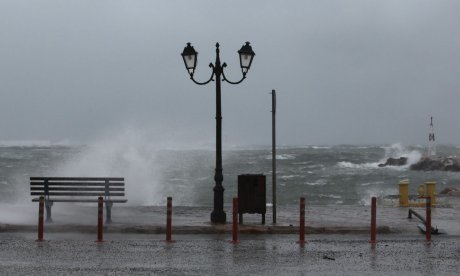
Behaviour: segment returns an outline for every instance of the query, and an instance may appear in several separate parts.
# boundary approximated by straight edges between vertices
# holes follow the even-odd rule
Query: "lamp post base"
[[[213,212],[211,214],[211,221],[212,223],[225,224],[226,222],[226,214],[222,209],[221,211],[213,210]]]

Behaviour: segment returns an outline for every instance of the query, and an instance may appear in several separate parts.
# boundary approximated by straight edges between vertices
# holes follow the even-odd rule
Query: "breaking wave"
[[[378,166],[379,162],[371,163],[367,163],[357,164],[350,162],[342,161],[337,163],[337,166],[341,168],[358,169],[363,169],[378,168]]]
[[[292,154],[277,154],[276,157],[277,160],[292,160],[296,159],[296,155]],[[265,158],[265,159],[270,160],[272,159],[272,155],[267,155]]]
[[[396,158],[405,157],[409,160],[407,160],[407,164],[402,167],[408,167],[413,164],[417,163],[421,158],[422,157],[422,153],[420,151],[416,150],[410,150],[406,149],[403,145],[399,143],[395,143],[388,147],[383,147],[385,150],[385,154],[384,158],[379,162],[384,163],[385,163],[388,158]]]
[[[344,161],[338,162],[337,165],[339,168],[356,169],[375,169],[379,168],[379,164],[385,163],[388,158],[395,158],[406,157],[407,161],[406,165],[402,166],[388,166],[387,168],[395,169],[397,170],[406,169],[420,160],[422,156],[421,152],[417,150],[410,150],[406,149],[401,143],[396,143],[392,145],[387,147],[381,147],[385,150],[384,157],[377,162],[373,162],[361,163],[358,164],[350,162]]]

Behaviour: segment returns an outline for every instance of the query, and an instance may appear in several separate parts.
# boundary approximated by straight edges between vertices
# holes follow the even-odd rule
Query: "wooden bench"
[[[125,196],[124,192],[125,188],[124,178],[120,177],[30,177],[30,188],[31,196],[40,196],[32,199],[33,202],[38,202],[41,195],[45,197],[46,215],[46,222],[52,222],[51,213],[51,208],[54,202],[81,202],[83,203],[98,202],[98,196],[104,197],[104,201],[106,208],[106,223],[111,223],[111,210],[113,203],[127,203],[127,198],[119,198]]]

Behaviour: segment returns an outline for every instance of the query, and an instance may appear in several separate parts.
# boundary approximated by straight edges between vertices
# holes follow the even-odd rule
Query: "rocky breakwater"
[[[447,171],[460,172],[460,158],[455,156],[451,156],[447,157],[423,157],[416,163],[409,166],[410,170],[423,171]],[[402,166],[407,165],[408,158],[404,157],[398,158],[388,158],[385,163],[378,164],[379,167],[394,166]]]
[[[401,157],[399,158],[388,158],[385,163],[382,163],[378,165],[379,167],[394,166],[403,166],[407,164],[408,157]]]
[[[423,157],[416,163],[411,165],[410,168],[411,170],[424,171],[447,171],[460,172],[460,158],[451,156],[449,157]]]

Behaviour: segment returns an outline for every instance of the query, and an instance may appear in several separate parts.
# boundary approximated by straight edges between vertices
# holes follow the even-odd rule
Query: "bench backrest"
[[[88,197],[103,196],[107,200],[114,196],[124,196],[124,177],[30,177],[30,190],[32,196],[45,196],[46,199],[63,196],[82,197]]]

